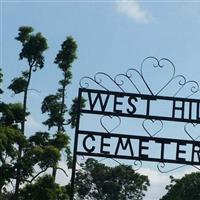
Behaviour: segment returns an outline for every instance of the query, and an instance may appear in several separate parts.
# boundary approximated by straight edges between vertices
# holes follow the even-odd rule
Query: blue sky
[[[63,40],[70,35],[77,41],[78,47],[78,58],[73,65],[73,80],[68,92],[67,104],[71,105],[71,99],[77,95],[80,78],[86,75],[93,76],[96,72],[101,71],[114,75],[120,73],[124,73],[128,68],[133,67],[138,69],[143,59],[148,56],[154,56],[160,59],[165,57],[171,60],[176,66],[176,73],[185,75],[188,79],[192,79],[200,82],[199,74],[200,70],[199,62],[200,48],[200,1],[92,1],[19,1],[1,0],[1,56],[0,61],[4,74],[4,81],[3,88],[6,89],[9,84],[11,79],[19,74],[24,69],[25,63],[18,60],[18,54],[20,50],[20,44],[13,39],[17,34],[18,27],[26,25],[34,27],[35,31],[40,32],[48,39],[49,48],[45,54],[46,58],[45,66],[41,71],[37,71],[33,76],[31,87],[40,91],[40,93],[31,92],[28,107],[32,114],[27,129],[31,132],[42,128],[39,122],[46,117],[40,115],[40,105],[43,98],[50,93],[54,93],[57,87],[57,82],[60,78],[61,74],[53,62]],[[11,93],[6,91],[3,98],[9,101],[21,101],[21,96],[11,97]],[[146,174],[154,174],[154,190],[161,182],[156,182],[157,172],[146,169]],[[163,191],[163,187],[155,198],[152,193],[145,200],[155,200]],[[167,176],[163,176],[163,184],[167,182]]]

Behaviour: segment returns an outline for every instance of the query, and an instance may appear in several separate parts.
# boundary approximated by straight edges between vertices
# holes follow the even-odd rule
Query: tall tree
[[[20,60],[26,59],[28,65],[28,69],[26,71],[22,72],[22,76],[14,79],[13,78],[12,83],[8,88],[13,90],[15,92],[13,93],[18,93],[23,92],[23,120],[21,124],[21,130],[24,135],[25,127],[26,118],[25,120],[26,114],[27,102],[27,98],[29,87],[32,75],[32,71],[33,72],[37,71],[37,69],[42,69],[44,65],[44,58],[43,54],[46,49],[48,48],[46,38],[43,37],[41,33],[35,33],[37,34],[31,33],[35,30],[31,27],[21,27],[20,26],[18,35],[15,39],[20,42],[21,42],[22,46],[21,52],[20,52],[19,56]]]
[[[72,37],[67,37],[65,41],[61,44],[61,49],[58,53],[55,59],[54,63],[57,64],[62,73],[62,78],[59,82],[60,87],[57,90],[56,94],[47,96],[44,100],[41,108],[43,113],[48,113],[48,119],[43,123],[46,125],[51,129],[53,127],[57,127],[57,131],[56,132],[55,137],[59,137],[57,136],[64,134],[66,135],[65,130],[65,126],[71,124],[71,127],[74,127],[76,111],[74,107],[76,103],[76,99],[74,99],[73,104],[69,112],[70,118],[71,119],[66,120],[66,114],[68,111],[66,103],[67,87],[71,82],[72,76],[71,67],[72,69],[72,64],[77,57],[76,53],[77,49],[77,45],[75,41]],[[66,150],[68,157],[68,162],[70,165],[71,161],[70,150],[69,146],[70,145],[66,146]],[[55,180],[56,175],[56,171],[57,167],[55,166],[53,170],[52,174]],[[84,104],[84,101],[82,101],[82,104]]]
[[[50,167],[53,168],[53,179],[55,183],[56,170],[61,170],[66,173],[63,169],[58,166],[58,162],[61,158],[61,153],[64,148],[67,153],[68,157],[67,159],[69,164],[71,163],[70,149],[69,144],[69,137],[65,132],[64,126],[67,124],[74,128],[76,121],[76,108],[77,100],[75,99],[72,106],[69,111],[70,119],[66,120],[64,115],[68,111],[65,102],[67,85],[70,84],[72,76],[71,71],[71,64],[76,57],[76,50],[77,46],[72,37],[68,37],[63,43],[61,49],[55,58],[55,62],[61,70],[64,78],[59,82],[60,87],[55,95],[50,95],[46,97],[42,105],[42,112],[48,112],[49,118],[45,123],[50,128],[56,125],[57,129],[56,134],[52,135],[47,132],[37,132],[29,138],[26,137],[25,127],[26,117],[29,113],[27,111],[27,106],[29,86],[32,78],[32,73],[40,69],[44,66],[44,60],[43,53],[47,48],[46,39],[39,33],[33,34],[33,27],[20,27],[18,36],[16,40],[20,41],[22,45],[22,49],[19,55],[20,59],[26,59],[28,66],[28,70],[22,72],[21,76],[13,79],[9,87],[15,94],[22,93],[23,95],[23,103],[8,104],[1,102],[0,105],[0,147],[1,159],[0,161],[2,164],[0,168],[0,191],[2,191],[3,186],[15,179],[15,194],[8,193],[7,197],[12,195],[15,200],[20,199],[19,192],[19,188],[20,184],[28,183],[32,185],[33,181],[37,180],[38,177]],[[39,166],[41,170],[36,172],[35,171],[35,165]],[[0,70],[0,84],[2,81],[2,74]]]
[[[117,199],[120,200],[126,200],[131,199],[138,200],[142,200],[144,196],[144,192],[147,191],[148,186],[150,185],[147,177],[138,173],[133,170],[131,166],[123,165],[116,166],[114,167],[110,167],[100,163],[96,160],[89,158],[82,167],[82,169],[78,170],[76,180],[76,194],[75,196],[79,199],[109,200]]]
[[[167,194],[163,196],[160,200],[199,200],[200,198],[200,173],[198,172],[194,172],[190,174],[186,174],[184,177],[180,179],[176,179],[171,176],[171,182],[170,184],[166,186],[167,192]]]
[[[27,103],[29,87],[32,75],[32,72],[38,71],[36,70],[39,69],[43,68],[44,64],[44,57],[43,55],[44,51],[48,48],[46,38],[43,37],[41,33],[37,33],[35,34],[33,33],[34,29],[31,27],[20,27],[18,36],[15,39],[20,42],[21,42],[22,46],[21,53],[20,51],[19,58],[20,60],[24,60],[23,59],[27,61],[28,68],[27,70],[22,72],[22,76],[21,76],[17,78],[13,79],[11,85],[7,88],[12,89],[15,94],[23,92],[23,105],[22,103],[23,109],[21,127],[21,132],[24,136],[25,132],[26,115],[27,109]],[[20,183],[21,181],[21,177],[22,177],[20,165],[19,165],[17,169],[16,181],[15,190],[15,194],[16,200],[18,200],[19,188]],[[19,152],[18,161],[20,162],[23,150],[23,149],[19,144]]]

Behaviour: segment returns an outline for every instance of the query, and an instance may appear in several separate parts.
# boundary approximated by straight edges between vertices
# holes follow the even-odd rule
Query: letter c
[[[92,141],[95,141],[95,137],[92,135],[88,135],[84,138],[83,143],[84,150],[85,150],[90,153],[91,153],[95,150],[95,146],[93,146],[90,148],[87,147],[86,143],[88,138],[91,138]]]

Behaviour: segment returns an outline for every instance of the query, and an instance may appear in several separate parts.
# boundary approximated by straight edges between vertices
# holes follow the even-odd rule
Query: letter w
[[[100,108],[101,106],[101,111],[102,111],[104,112],[106,108],[109,98],[110,95],[108,94],[105,99],[104,102],[100,93],[97,93],[97,94],[94,100],[92,100],[91,92],[88,92],[88,93],[90,108],[93,112],[95,106],[99,100]]]

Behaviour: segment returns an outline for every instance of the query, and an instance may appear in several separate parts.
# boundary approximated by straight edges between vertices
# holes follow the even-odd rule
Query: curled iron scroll
[[[173,95],[174,97],[178,95],[186,88],[190,93],[185,98],[189,98],[200,90],[198,82],[192,80],[188,81],[186,80],[185,76],[181,75],[175,75],[175,68],[174,64],[170,60],[166,58],[158,59],[155,57],[149,56],[143,60],[140,67],[140,71],[134,68],[130,68],[125,74],[121,73],[117,74],[114,78],[103,72],[97,72],[93,78],[86,76],[81,79],[79,84],[81,88],[90,88],[90,83],[96,85],[96,87],[100,88],[104,90],[109,91],[113,88],[117,89],[119,91],[124,92],[128,92],[123,87],[127,80],[131,86],[135,89],[137,93],[141,94],[144,90],[151,94],[151,95],[156,96],[162,93],[166,89],[172,85],[169,84],[178,84],[177,87],[178,87]],[[162,77],[166,78],[159,88],[155,92],[152,86],[151,82],[161,76],[156,76],[156,70],[161,71],[158,73],[163,73]],[[149,74],[146,75],[145,72],[147,69],[150,70],[150,73],[155,76],[152,80],[148,80]],[[161,70],[168,70],[169,73],[167,77],[165,71]],[[106,80],[110,82],[107,86],[105,81]],[[141,83],[140,85],[137,83]],[[156,84],[159,85],[161,84]]]
[[[174,171],[178,169],[180,169],[187,166],[186,164],[182,165],[179,166],[171,169],[164,169],[166,168],[166,164],[162,162],[160,163],[158,163],[157,166],[158,171],[162,173],[168,173]]]
[[[85,155],[84,157],[82,154],[81,159],[81,161],[84,162],[86,161]],[[78,163],[79,167],[82,167],[83,164],[77,160],[76,163],[77,165]]]

